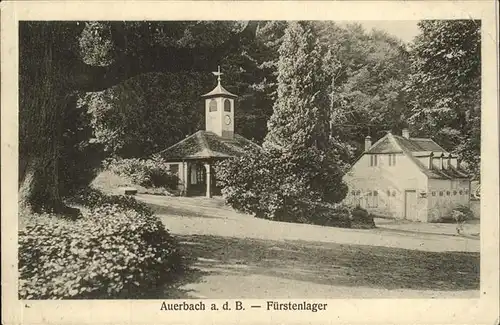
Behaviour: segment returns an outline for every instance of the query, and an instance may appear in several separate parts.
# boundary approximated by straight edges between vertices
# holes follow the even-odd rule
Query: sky
[[[359,23],[368,31],[374,28],[380,29],[401,39],[406,42],[411,42],[415,36],[419,34],[419,30],[417,26],[418,21],[412,21],[408,20],[402,21],[356,21]]]

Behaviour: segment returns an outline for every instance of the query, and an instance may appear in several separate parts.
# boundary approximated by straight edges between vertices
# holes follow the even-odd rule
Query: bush
[[[461,205],[454,208],[450,211],[448,215],[443,216],[439,221],[439,222],[446,223],[456,223],[458,224],[463,223],[474,218],[473,212],[470,208],[466,206]]]
[[[83,211],[83,217],[76,221],[65,220],[55,216],[46,214],[33,216],[26,220],[26,225],[19,231],[19,291],[20,299],[93,299],[121,299],[150,298],[154,291],[161,293],[165,286],[173,284],[183,270],[183,260],[172,237],[168,233],[159,219],[141,205],[131,198],[115,196],[107,199],[95,192],[89,201],[90,209]],[[106,203],[99,205],[106,200],[114,203]]]
[[[351,212],[352,227],[355,228],[367,229],[368,228],[375,228],[374,218],[373,214],[368,213],[368,211],[363,208],[359,206],[354,207]]]
[[[347,188],[341,179],[342,176],[337,168],[328,168],[335,163],[326,160],[319,153],[312,151],[298,153],[291,150],[253,150],[249,148],[247,155],[225,160],[216,165],[217,184],[220,188],[227,204],[240,211],[253,214],[260,217],[278,221],[312,223],[310,219],[317,215],[328,214],[326,208],[318,208],[318,204],[329,204],[338,202],[344,198]]]
[[[67,200],[68,203],[73,204],[85,206],[91,208],[96,208],[105,205],[117,205],[121,208],[127,210],[133,210],[147,216],[153,216],[154,213],[152,211],[145,203],[137,201],[136,199],[130,196],[122,195],[107,195],[100,191],[95,189],[90,188],[86,188],[79,191],[73,196]]]
[[[351,228],[352,224],[350,216],[351,216],[349,207],[342,204],[330,205],[332,204],[315,204],[311,206],[312,214],[308,219],[309,222],[316,225],[345,228]]]
[[[168,165],[161,157],[154,157],[151,159],[139,159],[135,158],[125,159],[112,159],[107,162],[106,167],[118,175],[126,178],[135,184],[145,187],[164,187],[172,190],[176,189],[179,182],[178,176],[170,172]]]
[[[455,208],[454,208],[451,213],[451,217],[456,223],[463,222],[470,220],[474,218],[474,215],[472,211],[469,207],[465,206],[459,206]]]

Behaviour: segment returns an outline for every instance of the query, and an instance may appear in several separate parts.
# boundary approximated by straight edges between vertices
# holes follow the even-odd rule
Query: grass
[[[372,288],[395,289],[434,290],[440,291],[479,290],[479,253],[453,252],[428,252],[385,247],[292,241],[287,242],[199,235],[179,236],[183,251],[197,261],[195,265],[199,270],[204,270],[203,276],[216,273],[227,273],[243,275],[253,275],[258,274],[333,286],[359,286]]]

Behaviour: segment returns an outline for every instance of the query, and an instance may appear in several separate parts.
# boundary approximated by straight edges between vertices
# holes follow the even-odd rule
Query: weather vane
[[[212,73],[219,78],[217,78],[219,85],[221,80],[221,75],[223,74],[220,70],[220,66],[218,66],[218,71],[214,72],[212,72]]]

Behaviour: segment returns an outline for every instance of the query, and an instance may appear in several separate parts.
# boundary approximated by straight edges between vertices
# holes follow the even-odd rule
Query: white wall
[[[475,219],[480,219],[480,200],[478,199],[471,199],[470,204],[470,208],[472,211]]]
[[[429,182],[428,194],[429,202],[429,221],[436,221],[443,217],[448,216],[451,212],[452,209],[460,205],[470,206],[470,182],[467,180],[450,180],[430,179]]]
[[[389,155],[378,154],[377,166],[370,166],[370,154],[365,154],[361,158],[344,177],[344,181],[348,184],[349,191],[344,203],[351,205],[355,205],[358,203],[369,211],[378,215],[396,218],[403,219],[405,214],[404,208],[405,190],[417,190],[417,220],[426,221],[427,215],[427,199],[418,193],[427,191],[427,176],[422,173],[415,163],[403,154],[396,154],[396,162],[395,166],[389,166]],[[367,196],[367,193],[375,190],[378,192],[377,199],[377,207],[374,207],[374,197]],[[352,195],[352,191],[360,191],[361,195]],[[391,196],[394,191],[396,196]],[[392,194],[388,197],[388,191]]]

